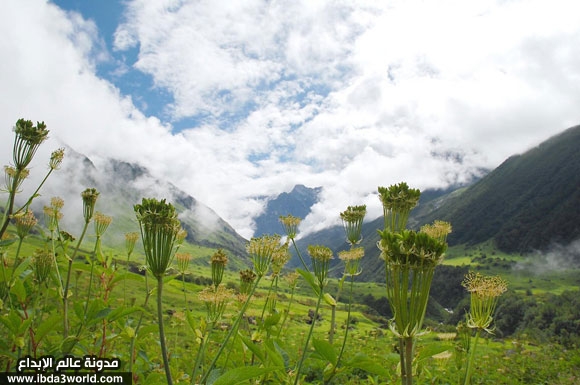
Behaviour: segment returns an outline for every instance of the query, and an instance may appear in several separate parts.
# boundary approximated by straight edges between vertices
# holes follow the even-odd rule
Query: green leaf
[[[61,346],[61,351],[63,355],[66,355],[70,353],[76,344],[79,340],[76,336],[70,336],[68,337],[62,341]]]
[[[442,353],[450,349],[450,347],[448,346],[443,345],[439,344],[431,344],[421,348],[418,353],[416,359],[418,361],[422,361],[431,357],[437,354]]]
[[[153,324],[147,325],[140,327],[137,335],[137,339],[140,340],[145,337],[149,335],[158,331],[158,325]]]
[[[369,373],[387,377],[389,377],[390,373],[388,369],[382,364],[376,362],[366,355],[362,353],[358,353],[350,360],[344,362],[344,366],[361,369]]]
[[[248,367],[240,367],[228,370],[217,379],[212,385],[235,385],[240,383],[276,370],[284,369],[279,367],[260,367],[250,366]]]
[[[333,346],[329,342],[325,340],[313,339],[313,346],[316,352],[324,359],[329,362],[336,367],[338,358],[335,350]]]
[[[49,332],[57,328],[57,325],[61,325],[61,319],[62,319],[61,315],[57,312],[57,313],[51,315],[46,319],[41,322],[35,330],[35,338],[36,342],[40,342]]]
[[[14,271],[13,276],[14,277],[20,277],[23,272],[29,267],[31,259],[31,257],[28,257],[22,261],[16,268]]]
[[[277,313],[270,314],[264,321],[264,326],[267,330],[268,329],[278,324],[281,318],[281,313],[275,312]]]
[[[317,285],[315,277],[311,272],[303,270],[304,269],[296,269],[296,270],[306,281],[312,288],[316,295],[318,296],[320,291],[320,287]]]
[[[25,303],[26,301],[27,294],[26,289],[22,280],[18,279],[14,281],[14,283],[10,290],[11,293],[15,295],[19,303]]]
[[[12,238],[14,239],[6,239],[0,240],[0,247],[5,247],[9,246],[15,242],[16,242],[16,238]]]
[[[111,322],[113,322],[120,318],[121,318],[138,311],[142,309],[141,307],[135,306],[134,307],[124,308],[125,307],[120,307],[113,310],[107,315],[107,319]]]
[[[273,366],[284,367],[286,367],[284,360],[281,353],[280,352],[274,344],[274,340],[267,340],[265,344],[268,352],[268,358],[271,363],[273,363]]]
[[[240,333],[238,335],[241,339],[245,346],[259,359],[261,363],[265,364],[265,356],[263,351],[255,344],[251,340]]]

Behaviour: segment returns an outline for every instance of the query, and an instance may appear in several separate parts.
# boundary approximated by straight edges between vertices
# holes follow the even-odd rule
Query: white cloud
[[[116,28],[113,47],[106,47],[98,25],[83,15],[64,11],[42,0],[7,0],[0,7],[0,54],[4,60],[0,61],[0,151],[9,154],[13,137],[9,129],[19,117],[46,121],[53,136],[92,158],[112,156],[143,164],[157,176],[164,176],[209,206],[245,236],[252,235],[252,218],[263,209],[263,196],[289,191],[295,183],[324,187],[322,199],[304,224],[304,230],[334,223],[347,205],[366,203],[379,216],[376,187],[404,181],[418,188],[441,187],[461,180],[481,167],[495,167],[513,153],[519,153],[579,121],[580,55],[580,16],[575,2],[538,0],[505,2],[423,1],[366,2],[330,1],[242,1],[134,0],[126,2],[122,23]],[[122,95],[119,85],[135,71],[151,76],[154,91],[168,92],[174,101],[163,108],[173,120],[164,123],[163,117],[147,116],[135,106],[146,106],[141,94]],[[97,75],[100,64],[119,62],[115,77],[107,80]],[[192,124],[177,134],[172,126],[192,120]],[[127,61],[136,52],[136,62]]]

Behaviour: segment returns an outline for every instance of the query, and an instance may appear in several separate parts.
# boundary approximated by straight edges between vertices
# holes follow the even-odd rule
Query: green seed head
[[[301,219],[297,217],[295,217],[289,214],[290,215],[284,216],[280,216],[279,219],[283,226],[285,230],[287,237],[292,240],[295,239]]]
[[[143,198],[142,203],[134,206],[134,210],[141,229],[141,234],[148,267],[152,274],[158,279],[163,276],[171,262],[178,233],[181,229],[176,210],[172,204],[168,203],[164,199],[160,201],[154,198],[149,199]]]
[[[26,212],[14,215],[15,222],[18,238],[23,239],[28,235],[31,230],[38,222],[34,215],[32,211],[26,211]]]
[[[19,119],[14,127],[15,137],[13,152],[13,157],[15,168],[21,170],[26,168],[33,158],[38,148],[43,141],[47,139],[49,131],[46,128],[45,122],[38,122],[36,126],[29,120]]]
[[[253,237],[247,246],[247,251],[253,261],[255,271],[258,276],[262,276],[267,273],[272,259],[273,253],[277,250],[280,245],[280,235],[265,235],[257,238]]]
[[[312,265],[314,273],[317,278],[320,287],[323,287],[325,285],[330,263],[330,261],[333,257],[332,250],[326,246],[316,245],[308,245],[308,252],[311,257]]]
[[[93,216],[96,202],[100,193],[94,188],[86,188],[81,194],[83,202],[83,215],[86,223],[90,222],[90,221]]]
[[[362,239],[361,234],[363,221],[366,214],[366,205],[359,206],[348,206],[346,210],[339,214],[342,220],[346,235],[347,241],[352,245],[358,244]]]
[[[398,184],[389,186],[388,188],[378,186],[379,198],[383,206],[385,225],[385,229],[388,229],[393,232],[400,232],[405,228],[409,213],[417,204],[420,196],[420,190],[416,189],[411,189],[404,181]]]
[[[212,256],[210,260],[211,265],[212,277],[212,282],[215,287],[219,286],[222,283],[224,271],[228,261],[228,258],[226,254],[223,249],[218,249]]]

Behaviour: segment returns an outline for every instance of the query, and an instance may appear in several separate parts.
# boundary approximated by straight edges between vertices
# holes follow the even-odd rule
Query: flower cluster
[[[491,332],[490,326],[493,319],[493,314],[497,305],[499,296],[507,290],[507,282],[499,276],[484,276],[479,273],[470,272],[466,275],[462,285],[471,293],[471,304],[470,311],[467,322],[468,327],[487,331]]]
[[[199,293],[199,299],[206,305],[207,317],[207,322],[214,324],[218,322],[221,318],[229,301],[230,301],[234,298],[234,294],[233,290],[229,289],[222,285],[215,287],[211,286],[204,289]]]
[[[342,220],[343,226],[345,230],[347,241],[352,245],[358,244],[362,239],[361,234],[363,221],[366,214],[366,205],[362,205],[358,206],[348,206],[346,210],[340,213],[340,216]]]
[[[345,262],[345,274],[351,276],[359,275],[361,271],[359,267],[360,265],[360,261],[364,256],[364,247],[355,247],[345,251],[341,251],[338,253],[339,259]]]
[[[279,219],[283,226],[285,230],[287,237],[292,240],[295,238],[297,233],[298,227],[301,221],[301,219],[297,217],[295,217],[289,214],[290,215],[284,216],[280,216]]]
[[[378,242],[378,246],[381,251],[381,257],[386,261],[387,265],[393,265],[408,266],[412,268],[432,268],[442,261],[443,255],[447,248],[447,244],[423,232],[417,232],[410,230],[403,230],[397,234],[386,230],[384,231],[379,231],[382,239]]]
[[[274,252],[272,256],[272,264],[271,262],[272,273],[274,276],[278,276],[281,273],[282,269],[289,260],[291,256],[288,249],[289,246],[288,243],[284,243],[284,244],[278,247]]]
[[[59,197],[52,197],[50,206],[44,206],[43,210],[45,222],[45,224],[49,231],[56,231],[58,228],[58,223],[63,216],[61,210],[64,205],[63,199]]]
[[[99,192],[94,188],[86,188],[81,194],[82,199],[83,203],[83,215],[86,223],[90,222],[91,218],[93,217],[95,205],[99,195]]]
[[[140,235],[136,232],[130,232],[125,234],[125,244],[126,250],[128,257],[129,258],[133,251],[137,240],[139,236]]]
[[[16,133],[13,149],[13,158],[16,169],[22,170],[28,166],[35,154],[40,144],[46,140],[49,132],[46,128],[46,124],[43,122],[37,122],[36,126],[29,120],[19,119],[14,128],[15,135]]]
[[[387,188],[385,187],[378,187],[379,197],[383,207],[385,226],[385,230],[388,229],[393,232],[400,232],[405,228],[409,213],[417,204],[420,196],[420,190],[416,189],[411,189],[404,181],[396,185],[392,185]]]
[[[429,235],[430,236],[439,240],[446,243],[447,235],[452,232],[452,228],[451,223],[439,220],[435,220],[433,224],[427,224],[421,227],[420,231]]]
[[[175,259],[176,259],[179,272],[183,275],[185,274],[192,258],[192,255],[188,253],[176,253],[175,255]]]
[[[108,227],[111,223],[113,218],[110,216],[105,215],[99,212],[96,212],[94,216],[94,224],[95,232],[97,237],[101,237],[104,234]]]
[[[308,252],[311,256],[312,266],[314,274],[318,281],[319,287],[323,287],[325,285],[331,259],[333,258],[333,254],[331,249],[325,246],[317,245],[308,245]]]
[[[174,206],[169,203],[164,199],[160,201],[154,198],[149,199],[143,198],[142,203],[134,206],[134,210],[139,223],[148,267],[151,272],[156,278],[160,278],[166,271],[172,259],[172,255],[177,236],[181,229],[179,220],[177,218],[177,212]]]
[[[216,288],[221,284],[225,267],[228,261],[228,258],[226,254],[222,249],[218,249],[212,256],[210,260],[211,265],[212,279],[213,284]]]
[[[31,230],[38,222],[32,211],[28,211],[14,215],[15,223],[18,237],[21,239],[25,238]]]
[[[255,271],[258,276],[262,276],[266,274],[270,266],[273,254],[280,246],[280,235],[265,235],[257,238],[253,237],[247,246],[247,251],[253,262]]]

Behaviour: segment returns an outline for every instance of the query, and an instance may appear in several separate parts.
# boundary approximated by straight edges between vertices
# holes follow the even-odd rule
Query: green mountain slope
[[[453,226],[453,232],[449,237],[450,244],[475,244],[492,239],[500,250],[508,252],[526,252],[546,249],[555,243],[567,244],[580,237],[580,125],[569,129],[521,155],[512,156],[481,180],[447,200],[429,213],[418,218],[421,223],[430,222],[435,219],[442,219],[451,222]]]
[[[34,209],[38,217],[42,217],[42,208],[52,196],[59,196],[65,200],[63,224],[65,228],[73,231],[81,228],[82,210],[82,201],[79,193],[90,186],[96,188],[100,193],[96,206],[96,210],[113,217],[113,221],[105,235],[105,243],[114,246],[124,246],[124,233],[139,231],[133,208],[143,197],[165,199],[177,208],[182,225],[187,232],[187,241],[191,244],[212,248],[224,248],[233,255],[246,258],[245,246],[246,240],[211,209],[170,183],[153,177],[147,169],[138,165],[112,159],[100,160],[95,162],[67,148],[62,168],[51,176],[42,190],[42,196],[35,203]]]
[[[470,186],[456,189],[445,194],[422,194],[419,204],[411,213],[408,226],[417,229],[422,225],[438,219],[448,221],[453,225],[453,232],[448,236],[449,245],[464,244],[476,244],[492,240],[501,251],[524,253],[537,250],[546,250],[557,244],[567,245],[580,237],[580,126],[575,126],[553,137],[521,155],[512,156],[497,168]],[[383,217],[364,223],[362,244],[365,248],[365,257],[362,261],[363,272],[360,278],[369,281],[384,280],[384,263],[378,258],[379,252],[376,246],[378,240],[377,229],[383,229]],[[335,251],[347,248],[339,227],[308,235],[299,241],[300,248],[305,250],[307,245],[313,243],[323,243]]]

